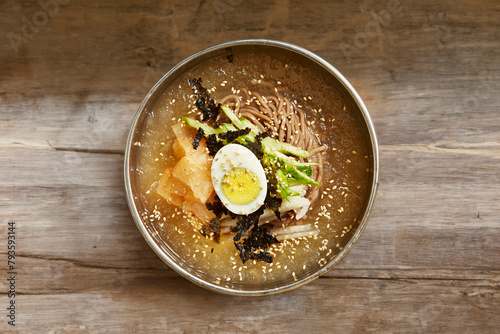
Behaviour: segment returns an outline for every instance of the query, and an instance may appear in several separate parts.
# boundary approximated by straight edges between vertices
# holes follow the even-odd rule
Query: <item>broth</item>
[[[245,51],[234,54],[231,62],[224,56],[217,57],[194,68],[170,85],[147,114],[144,127],[133,148],[137,154],[135,178],[139,187],[140,199],[144,204],[143,223],[182,259],[198,271],[209,277],[212,282],[229,288],[239,284],[270,283],[286,280],[297,280],[327,263],[344,247],[364,214],[364,205],[369,194],[373,170],[370,148],[366,127],[349,103],[341,99],[338,83],[323,76],[317,71],[287,57],[264,52]],[[155,190],[162,171],[175,164],[172,152],[172,143],[175,138],[170,128],[183,116],[187,116],[193,105],[192,92],[187,80],[201,77],[206,88],[215,88],[211,95],[216,100],[232,93],[232,89],[246,88],[264,95],[272,93],[263,83],[272,83],[284,95],[304,110],[310,127],[314,130],[322,144],[327,146],[324,156],[323,176],[320,197],[311,207],[304,221],[315,225],[319,233],[313,236],[287,240],[269,247],[274,259],[272,263],[250,260],[243,264],[231,238],[219,244],[202,236],[184,212],[168,203]]]

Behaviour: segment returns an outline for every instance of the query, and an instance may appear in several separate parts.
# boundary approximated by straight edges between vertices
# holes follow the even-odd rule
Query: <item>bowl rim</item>
[[[358,93],[342,74],[331,64],[314,53],[302,47],[286,42],[268,39],[243,39],[225,42],[208,47],[189,56],[172,67],[148,92],[141,103],[132,121],[127,138],[124,160],[124,179],[127,203],[135,224],[148,244],[158,257],[169,267],[183,277],[196,284],[209,290],[226,294],[244,296],[259,296],[279,293],[295,289],[311,282],[327,272],[339,263],[349,252],[360,237],[366,226],[374,204],[379,182],[379,150],[374,126],[366,107]],[[362,218],[357,229],[349,241],[338,254],[325,265],[307,277],[281,286],[269,289],[241,290],[234,289],[203,280],[189,273],[167,255],[155,241],[144,224],[135,204],[133,197],[130,173],[130,158],[135,130],[149,100],[163,84],[165,80],[178,70],[200,56],[219,50],[237,46],[268,46],[281,48],[306,57],[319,65],[335,77],[349,93],[359,108],[368,131],[373,153],[373,174],[370,195]]]

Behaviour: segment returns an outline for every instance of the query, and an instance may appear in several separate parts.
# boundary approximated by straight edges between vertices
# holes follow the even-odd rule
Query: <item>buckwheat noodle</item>
[[[278,93],[278,89],[274,88],[270,83],[262,83],[274,91],[273,95],[264,95],[242,88],[233,94],[227,95],[217,102],[229,106],[235,113],[239,117],[245,117],[262,131],[269,131],[270,135],[282,142],[286,142],[311,153],[309,157],[300,159],[305,162],[314,162],[319,164],[313,167],[312,178],[321,184],[322,173],[322,152],[326,150],[326,146],[320,144],[319,140],[309,127],[303,110],[293,103],[286,97]],[[309,187],[305,197],[313,203],[319,197],[319,187]],[[288,220],[286,225],[290,223],[294,223],[294,218]]]

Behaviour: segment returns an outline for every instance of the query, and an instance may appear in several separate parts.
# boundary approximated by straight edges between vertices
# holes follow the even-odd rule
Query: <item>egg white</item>
[[[263,205],[267,192],[267,181],[264,169],[256,156],[247,148],[238,144],[228,144],[221,148],[214,157],[211,168],[211,177],[214,188],[223,205],[230,211],[236,214],[245,215],[255,212],[259,207]],[[256,199],[249,203],[244,205],[239,205],[231,203],[223,193],[221,185],[224,175],[230,170],[237,167],[247,169],[255,174],[258,178],[261,189]]]

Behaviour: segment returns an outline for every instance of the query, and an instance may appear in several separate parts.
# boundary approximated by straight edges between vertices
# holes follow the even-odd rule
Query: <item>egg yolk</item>
[[[223,176],[221,184],[222,192],[231,203],[237,205],[245,205],[250,203],[256,199],[262,189],[257,175],[253,172],[245,168],[236,167],[230,170]]]

